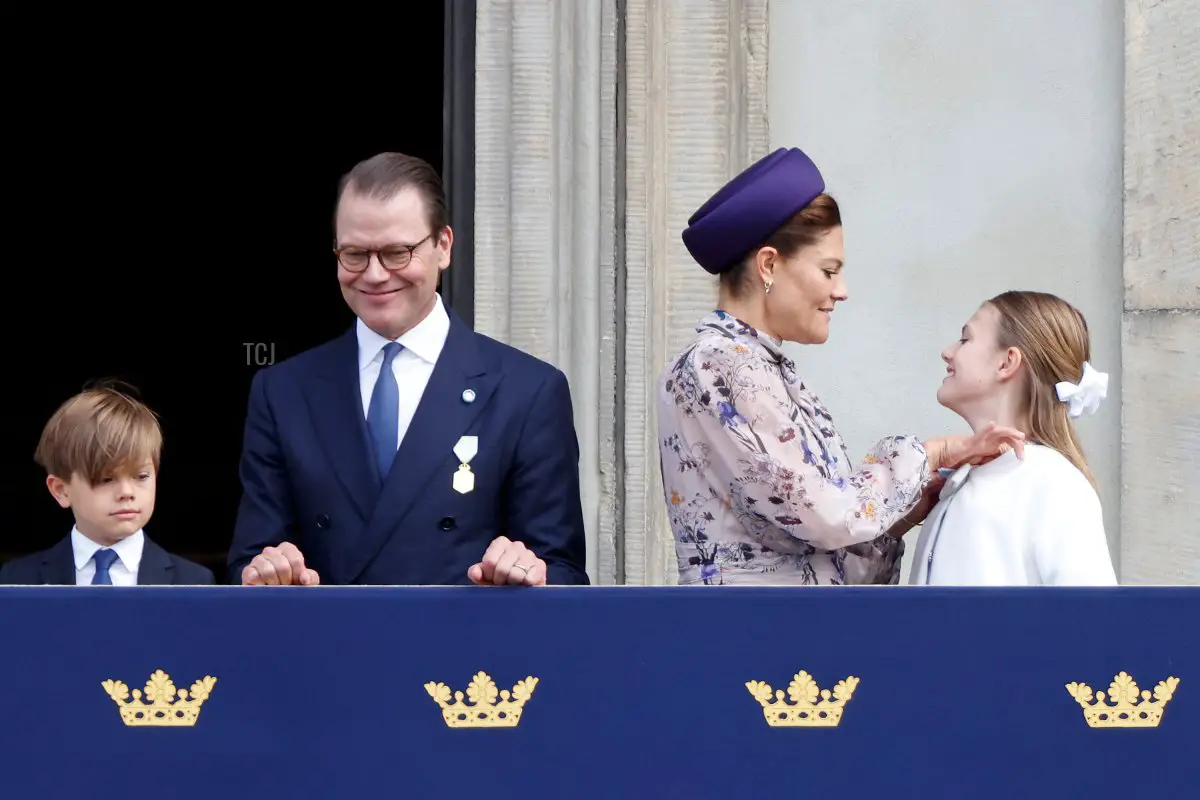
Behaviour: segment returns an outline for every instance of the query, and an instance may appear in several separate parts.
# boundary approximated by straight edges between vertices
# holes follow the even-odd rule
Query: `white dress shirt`
[[[399,403],[397,449],[402,442],[445,343],[451,323],[439,295],[435,295],[436,301],[432,310],[423,320],[396,340],[404,349],[393,358],[392,367],[399,391]],[[371,397],[383,360],[383,348],[390,341],[366,326],[360,319],[356,323],[360,377],[360,386],[364,417],[368,414]]]
[[[140,561],[144,547],[144,530],[139,530],[110,547],[118,556],[109,569],[112,586],[136,586]],[[93,555],[104,546],[83,535],[74,526],[71,533],[71,541],[74,557],[76,585],[90,585],[97,569]]]
[[[1023,461],[1012,452],[981,466],[970,468],[958,491],[952,493],[949,483],[921,530],[908,583],[916,585],[1030,586],[1045,585],[1109,586],[1117,583],[1105,534],[1101,504],[1098,495],[1085,476],[1058,451],[1040,444],[1025,445]]]

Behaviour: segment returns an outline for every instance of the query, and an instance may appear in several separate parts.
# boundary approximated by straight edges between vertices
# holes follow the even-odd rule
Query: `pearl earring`
[[[764,281],[765,294],[769,294],[771,290],[772,286],[772,281]]]

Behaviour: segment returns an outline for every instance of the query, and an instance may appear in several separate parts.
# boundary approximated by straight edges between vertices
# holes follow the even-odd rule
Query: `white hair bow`
[[[1098,408],[1101,400],[1106,398],[1109,375],[1096,370],[1086,361],[1083,366],[1083,374],[1078,384],[1064,381],[1056,384],[1056,390],[1059,400],[1069,404],[1068,413],[1070,417],[1077,418],[1085,411],[1093,415]]]

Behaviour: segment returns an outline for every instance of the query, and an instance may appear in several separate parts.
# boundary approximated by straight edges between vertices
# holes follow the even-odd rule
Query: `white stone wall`
[[[946,371],[939,354],[957,339],[962,325],[985,299],[1010,289],[1049,291],[1080,307],[1090,324],[1093,366],[1110,374],[1110,396],[1097,413],[1075,424],[1099,485],[1111,554],[1119,556],[1121,443],[1122,189],[1124,0],[905,0],[845,0],[836,4],[772,2],[772,32],[789,31],[789,48],[771,48],[768,98],[772,146],[796,145],[810,152],[845,210],[849,301],[836,309],[830,341],[819,347],[788,346],[803,376],[831,410],[854,458],[861,458],[878,438],[902,432],[925,437],[968,432],[965,422],[935,401]],[[909,539],[903,573],[910,570],[915,538]]]
[[[1124,268],[1122,454],[1123,505],[1121,547],[1121,580],[1131,584],[1200,584],[1200,3],[1195,0],[1125,0],[1125,29]]]
[[[679,238],[687,217],[718,185],[768,150],[768,45],[797,48],[801,32],[768,28],[768,0],[478,0],[476,118],[476,327],[561,366],[570,378],[581,445],[590,575],[595,583],[663,584],[675,581],[674,557],[661,496],[653,399],[653,381],[715,299],[715,282],[692,263]],[[1123,582],[1200,583],[1200,426],[1196,410],[1200,396],[1200,175],[1198,40],[1200,4],[1192,0],[1126,0],[1124,128],[1124,287],[1111,290],[1120,315],[1120,420],[1121,569]],[[964,15],[1017,13],[1001,2],[975,6],[947,0],[941,25]],[[896,12],[893,0],[858,0],[858,6],[878,1],[880,14]],[[934,83],[957,78],[932,71],[924,78]],[[776,11],[804,0],[774,0]],[[838,14],[837,4],[822,4],[824,14]]]

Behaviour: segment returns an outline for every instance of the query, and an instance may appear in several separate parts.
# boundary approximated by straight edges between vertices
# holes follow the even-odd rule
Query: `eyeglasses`
[[[433,231],[415,244],[393,244],[377,249],[371,249],[354,246],[344,246],[333,250],[341,266],[349,272],[356,273],[365,271],[370,263],[372,256],[377,256],[382,266],[389,271],[399,270],[408,265],[412,259],[414,251],[433,236]]]

